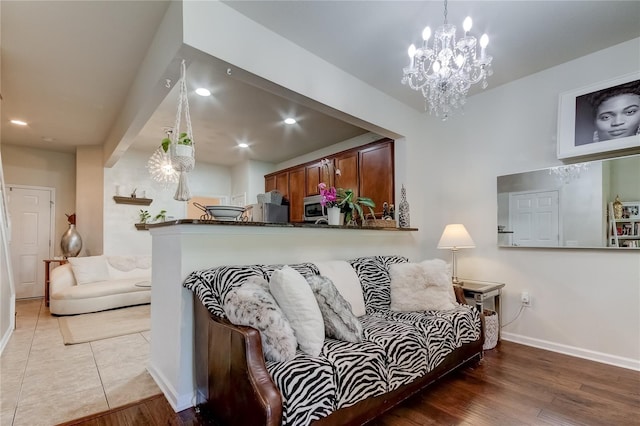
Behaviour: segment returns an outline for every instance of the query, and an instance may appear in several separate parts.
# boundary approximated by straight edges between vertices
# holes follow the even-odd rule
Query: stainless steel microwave
[[[312,196],[304,197],[303,202],[304,207],[303,220],[306,222],[315,222],[321,219],[327,220],[326,208],[321,205],[321,195],[316,195]]]

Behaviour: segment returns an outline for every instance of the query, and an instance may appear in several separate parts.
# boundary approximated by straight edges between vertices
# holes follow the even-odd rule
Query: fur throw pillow
[[[353,314],[351,304],[344,298],[330,279],[324,276],[312,276],[307,279],[316,299],[322,315],[324,323],[326,336],[339,340],[355,343],[361,342],[363,332],[362,325],[356,316]]]
[[[413,311],[436,310],[447,310],[454,309],[457,305],[451,280],[450,267],[445,261],[437,259],[415,263],[400,263],[391,265],[390,269],[391,287],[391,310],[404,312]]]
[[[249,326],[257,329],[260,333],[263,352],[266,360],[280,362],[292,359],[296,355],[297,342],[291,325],[269,291],[267,280],[261,277],[254,276],[248,278],[244,283],[228,292],[224,300],[223,309],[228,319],[234,324]]]

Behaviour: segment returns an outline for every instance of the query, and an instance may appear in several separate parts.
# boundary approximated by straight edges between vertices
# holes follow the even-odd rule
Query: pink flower
[[[320,200],[322,206],[333,207],[337,202],[337,193],[336,188],[332,186],[327,189],[327,185],[323,182],[318,185],[318,186],[321,197],[321,202]]]

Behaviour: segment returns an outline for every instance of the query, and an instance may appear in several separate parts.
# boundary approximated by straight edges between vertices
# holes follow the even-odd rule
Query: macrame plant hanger
[[[193,135],[189,110],[186,81],[186,69],[185,60],[183,59],[181,65],[181,77],[179,83],[179,97],[174,129],[171,136],[171,143],[170,147],[171,159],[174,168],[179,174],[178,186],[173,199],[180,201],[188,201],[191,197],[191,195],[188,183],[187,173],[193,170],[195,165],[195,143]],[[180,128],[183,109],[183,105],[185,114],[186,132],[181,132]]]

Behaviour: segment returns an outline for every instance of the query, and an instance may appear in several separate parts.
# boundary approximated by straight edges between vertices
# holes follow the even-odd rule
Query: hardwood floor
[[[508,342],[500,342],[496,349],[486,352],[484,358],[478,365],[465,368],[445,378],[425,391],[421,392],[373,422],[369,426],[485,425],[638,425],[640,409],[640,372],[607,365]],[[131,405],[66,424],[87,426],[128,425],[211,425],[203,416],[192,409],[175,414],[164,397],[158,396]]]

